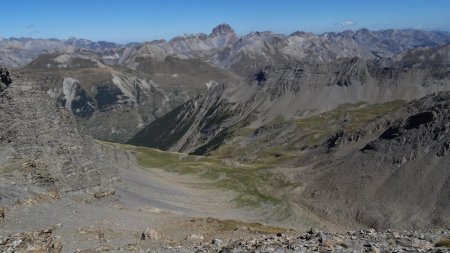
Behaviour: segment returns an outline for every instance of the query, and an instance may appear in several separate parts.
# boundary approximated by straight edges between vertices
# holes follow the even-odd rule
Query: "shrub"
[[[450,238],[442,238],[437,242],[436,242],[435,246],[438,247],[445,247],[450,248]]]

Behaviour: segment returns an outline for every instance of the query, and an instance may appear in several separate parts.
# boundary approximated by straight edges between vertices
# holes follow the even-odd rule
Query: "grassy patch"
[[[311,145],[318,145],[324,142],[327,137],[336,131],[341,130],[348,132],[356,131],[362,128],[365,124],[401,107],[406,104],[406,101],[401,100],[397,101],[389,102],[381,104],[367,104],[363,103],[343,105],[334,110],[310,117],[297,120],[296,124],[306,132],[302,137],[306,139]]]
[[[298,156],[295,152],[291,152],[284,150],[280,147],[269,148],[262,150],[258,150],[258,145],[251,145],[243,147],[233,144],[225,144],[218,149],[211,153],[213,157],[220,159],[240,160],[244,156],[254,154],[255,158],[245,162],[245,166],[253,169],[262,170],[267,169],[271,169],[280,165]],[[240,163],[244,163],[243,161],[239,161]]]
[[[232,231],[246,227],[249,231],[260,234],[268,234],[285,233],[291,231],[290,229],[283,228],[279,227],[267,226],[263,224],[259,223],[251,223],[234,220],[225,219],[225,220],[214,218],[208,217],[206,221],[207,223],[212,224],[214,223],[218,225],[220,230],[225,231]]]
[[[282,164],[298,156],[295,152],[291,152],[284,150],[280,147],[275,147],[273,148],[265,149],[265,150],[258,153],[258,159],[254,160],[251,164],[256,168],[264,169],[268,169],[273,168]]]
[[[245,137],[249,135],[255,131],[255,129],[246,127],[242,127],[244,128],[241,128],[234,132],[234,136],[241,137]]]
[[[212,155],[215,157],[222,159],[229,159],[237,157],[240,155],[244,154],[239,151],[241,151],[237,145],[229,144],[225,144],[223,145],[222,145],[216,150],[212,152]]]
[[[268,171],[257,166],[239,167],[235,167],[227,165],[219,159],[211,157],[188,155],[180,153],[163,151],[151,148],[141,147],[114,143],[102,142],[104,144],[111,145],[136,152],[139,165],[145,168],[160,168],[174,173],[198,175],[201,178],[209,180],[211,187],[216,187],[237,192],[238,196],[234,200],[239,207],[258,207],[265,204],[277,205],[282,201],[270,194],[268,190],[264,188],[271,175]]]
[[[3,166],[5,167],[0,167],[0,173],[6,173],[4,174],[15,172],[13,171],[17,170],[17,168],[12,166]]]
[[[435,243],[435,247],[445,247],[450,248],[450,238],[442,238],[437,242]]]
[[[266,169],[283,166],[299,156],[300,150],[309,147],[316,147],[322,145],[330,136],[339,131],[343,131],[347,133],[352,133],[364,128],[369,122],[378,118],[403,106],[407,102],[403,101],[394,101],[381,104],[369,104],[365,103],[347,104],[341,106],[333,110],[306,118],[298,119],[286,119],[280,116],[259,129],[254,129],[243,127],[235,129],[226,143],[219,146],[220,147],[210,153],[212,157],[234,161],[256,169]],[[279,142],[275,141],[279,138],[283,139]]]

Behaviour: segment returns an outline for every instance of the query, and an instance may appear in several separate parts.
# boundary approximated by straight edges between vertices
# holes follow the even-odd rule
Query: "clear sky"
[[[413,28],[450,31],[450,0],[270,0],[107,0],[5,0],[0,2],[0,37],[67,38],[72,36],[94,40],[104,40],[122,43],[146,41],[163,38],[168,39],[180,34],[204,32],[208,34],[215,25],[222,23],[228,23],[241,35],[254,31],[263,31],[270,30],[274,32],[288,34],[298,30],[316,33],[357,29],[364,27],[371,29],[400,28]]]

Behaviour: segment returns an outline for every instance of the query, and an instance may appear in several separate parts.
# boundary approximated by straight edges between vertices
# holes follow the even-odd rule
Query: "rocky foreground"
[[[192,249],[188,249],[181,247],[163,247],[155,251],[168,252],[274,252],[369,252],[373,253],[382,252],[450,252],[450,229],[439,231],[429,232],[410,231],[400,232],[392,231],[378,232],[372,229],[357,231],[352,231],[345,233],[329,233],[312,229],[304,234],[286,235],[279,233],[275,235],[261,235],[253,238],[247,239],[230,240],[226,242],[219,239],[215,239],[208,243],[196,246]],[[141,250],[147,252],[153,252],[153,249]]]
[[[372,229],[365,231],[354,231],[346,233],[330,233],[312,230],[300,235],[290,236],[279,234],[275,236],[261,236],[247,240],[238,240],[220,244],[214,243],[198,248],[198,252],[268,252],[323,252],[327,251],[336,252],[437,252],[450,252],[450,230],[435,232],[420,232],[416,231],[400,232],[389,231],[383,232],[379,232]]]
[[[450,229],[439,231],[410,231],[400,232],[392,231],[378,232],[372,229],[342,233],[329,233],[312,229],[302,234],[288,235],[279,233],[275,235],[260,235],[252,238],[231,240],[214,239],[209,242],[194,241],[202,238],[201,234],[194,238],[187,238],[184,243],[180,242],[182,246],[172,245],[161,246],[161,239],[156,230],[144,231],[139,243],[131,244],[121,247],[117,247],[105,245],[96,249],[78,250],[74,252],[202,252],[370,252],[374,253],[379,252],[450,252]],[[40,231],[28,232],[12,235],[6,238],[0,238],[0,252],[47,252],[54,253],[65,252],[60,241],[52,235],[52,229],[48,228]],[[191,241],[190,246],[186,241]]]

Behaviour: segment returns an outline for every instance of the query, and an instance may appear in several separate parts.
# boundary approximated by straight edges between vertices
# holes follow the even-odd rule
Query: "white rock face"
[[[66,101],[65,106],[68,110],[72,111],[72,100],[73,102],[76,98],[76,89],[78,85],[79,87],[79,82],[77,79],[71,78],[65,78],[63,82],[63,87],[62,91],[64,96],[64,98]]]
[[[63,54],[58,56],[53,60],[57,63],[64,64],[65,64],[69,63],[71,59],[71,56],[67,54]]]
[[[207,89],[210,89],[217,86],[219,84],[215,81],[211,80],[206,83]]]
[[[134,96],[132,92],[133,88],[133,80],[129,80],[124,77],[118,76],[120,75],[113,74],[112,82],[124,93],[127,97],[134,101]]]

